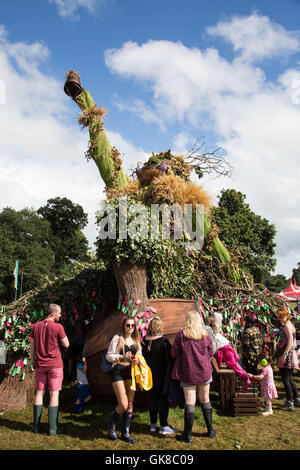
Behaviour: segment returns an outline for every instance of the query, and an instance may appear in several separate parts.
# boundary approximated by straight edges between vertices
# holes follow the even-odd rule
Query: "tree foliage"
[[[57,197],[48,200],[46,205],[38,209],[37,213],[50,223],[52,235],[50,240],[50,244],[55,256],[54,270],[55,274],[59,274],[67,266],[73,261],[85,261],[88,248],[88,241],[81,230],[87,225],[88,221],[87,215],[79,204],[74,204],[70,199]]]
[[[50,246],[49,241],[51,237],[51,230],[49,222],[38,216],[34,210],[26,209],[19,211],[9,208],[4,208],[0,214],[0,298],[2,302],[8,302],[13,300],[14,296],[14,279],[13,274],[15,266],[15,261],[19,259],[19,275],[23,274],[23,292],[34,288],[40,285],[43,277],[49,274],[52,268],[54,261],[54,254]]]
[[[212,210],[212,220],[220,228],[219,237],[227,245],[231,252],[234,252],[241,257],[239,264],[241,268],[252,274],[255,282],[263,282],[269,273],[274,269],[276,262],[274,255],[275,244],[274,240],[276,232],[275,226],[266,219],[254,213],[245,201],[246,195],[233,189],[221,190],[218,206]]]
[[[267,275],[265,279],[264,280],[264,284],[271,292],[278,293],[280,292],[287,287],[289,282],[287,278],[283,275],[282,274],[278,274],[276,275]]]
[[[47,200],[47,205],[36,211],[27,208],[19,211],[9,208],[4,208],[0,213],[0,302],[5,303],[11,302],[14,298],[15,292],[13,274],[16,260],[19,260],[18,296],[20,293],[21,281],[22,277],[22,293],[26,292],[41,285],[45,277],[52,279],[57,275],[70,268],[75,261],[85,261],[88,249],[88,242],[82,231],[87,223],[87,216],[80,205],[75,204],[67,198],[56,198]]]
[[[297,285],[300,286],[300,262],[298,262],[297,267],[293,269],[292,273],[292,277],[296,282]]]

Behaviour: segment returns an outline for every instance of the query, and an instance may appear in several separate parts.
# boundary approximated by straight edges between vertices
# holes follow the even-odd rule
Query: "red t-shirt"
[[[35,367],[52,367],[59,368],[63,367],[60,349],[60,340],[67,336],[62,325],[51,320],[45,320],[34,324],[31,336],[34,340],[35,344],[35,355],[36,353]]]

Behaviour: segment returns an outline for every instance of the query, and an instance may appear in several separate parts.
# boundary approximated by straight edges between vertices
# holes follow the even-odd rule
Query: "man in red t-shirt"
[[[60,347],[69,348],[69,341],[62,325],[58,323],[61,316],[61,309],[59,305],[53,304],[49,304],[47,311],[48,315],[46,319],[33,325],[33,330],[31,336],[31,359],[34,364],[36,376],[36,390],[33,414],[34,414],[34,432],[38,433],[43,404],[43,400],[48,383],[50,395],[50,399],[48,411],[49,429],[49,434],[54,436],[57,432],[57,425],[59,398],[59,392],[62,388],[63,374],[63,364],[61,356]]]

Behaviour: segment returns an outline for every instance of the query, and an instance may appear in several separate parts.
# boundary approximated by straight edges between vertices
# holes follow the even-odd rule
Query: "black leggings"
[[[160,423],[160,427],[164,427],[168,425],[169,402],[167,395],[163,395],[162,392],[163,386],[155,387],[155,386],[150,390],[149,405],[149,411],[151,424],[156,424],[157,420],[157,416],[159,415]]]
[[[286,395],[286,399],[289,401],[293,401],[294,399],[299,397],[299,394],[296,385],[293,380],[292,376],[293,372],[293,369],[283,368],[279,368],[280,375],[283,383]]]

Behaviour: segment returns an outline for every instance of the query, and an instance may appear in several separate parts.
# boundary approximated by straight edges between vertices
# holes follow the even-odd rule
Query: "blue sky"
[[[80,73],[83,86],[90,91],[96,102],[109,109],[104,125],[112,144],[120,149],[127,171],[153,152],[170,149],[175,153],[186,153],[198,138],[203,136],[204,150],[211,151],[222,145],[227,158],[234,167],[234,180],[205,178],[201,181],[216,202],[221,189],[233,187],[247,195],[247,201],[253,210],[277,226],[276,272],[288,276],[300,260],[299,170],[300,126],[300,2],[295,0],[279,1],[214,1],[209,2],[166,0],[139,1],[135,0],[13,0],[2,3],[0,15],[0,207],[41,207],[49,197],[65,196],[82,205],[91,220],[86,232],[91,245],[96,237],[95,212],[103,196],[103,185],[92,161],[87,163],[83,155],[88,143],[88,134],[77,125],[78,107],[63,93],[64,75],[71,68]]]

